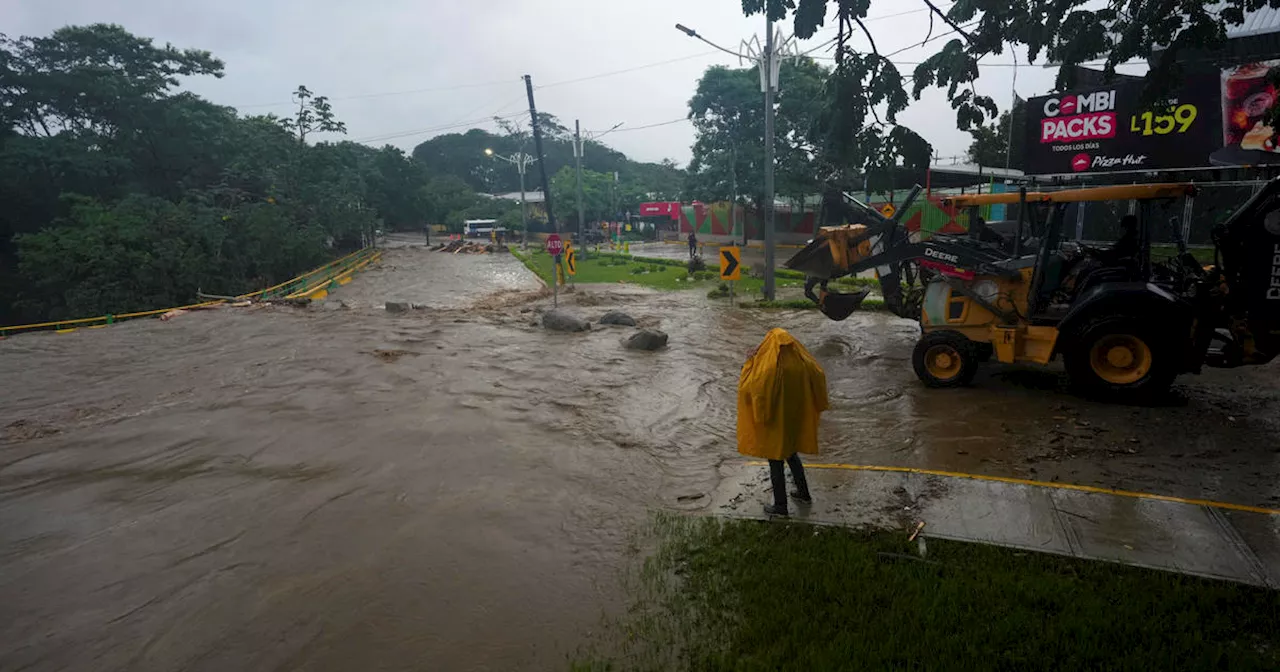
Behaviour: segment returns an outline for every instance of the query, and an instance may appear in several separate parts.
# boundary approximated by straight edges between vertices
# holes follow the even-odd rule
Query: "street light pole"
[[[774,273],[776,261],[774,190],[775,124],[774,93],[776,89],[780,62],[784,58],[803,55],[796,50],[794,42],[795,35],[776,40],[766,2],[765,12],[766,30],[765,44],[761,46],[757,38],[742,42],[743,53],[731,51],[708,40],[696,31],[681,24],[676,24],[676,28],[687,35],[737,57],[742,61],[750,61],[756,64],[760,74],[765,110],[765,178],[764,229],[765,261],[763,294],[767,300],[775,299],[775,282]]]
[[[584,196],[582,178],[582,165],[583,145],[581,137],[580,121],[575,119],[574,152],[576,171],[576,180],[578,223],[577,244],[581,246],[585,245]]]
[[[485,155],[503,160],[513,164],[516,168],[519,176],[520,186],[520,198],[522,217],[522,243],[527,247],[528,235],[528,225],[525,178],[528,165],[537,160],[533,156],[520,152],[507,156],[497,154],[491,149],[485,149]]]
[[[766,37],[761,66],[765,75],[762,79],[764,85],[765,127],[765,169],[764,184],[765,194],[764,231],[765,261],[763,293],[766,300],[771,301],[775,300],[775,224],[774,201],[774,145],[775,125],[773,68],[774,50],[774,41],[773,28],[767,4],[764,13],[766,20]]]

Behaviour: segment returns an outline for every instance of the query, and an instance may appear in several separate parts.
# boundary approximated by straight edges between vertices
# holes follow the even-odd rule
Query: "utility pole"
[[[764,213],[765,263],[764,295],[767,300],[774,300],[775,290],[774,270],[775,266],[774,178],[774,93],[776,89],[781,61],[788,57],[808,55],[822,46],[800,54],[795,48],[794,37],[775,36],[769,13],[769,3],[764,3],[763,9],[766,20],[766,32],[765,43],[762,48],[757,38],[743,42],[743,52],[735,52],[714,43],[699,34],[694,30],[678,23],[676,29],[717,49],[745,61],[752,61],[758,66],[765,103],[765,205]]]
[[[581,137],[580,121],[575,119],[574,151],[576,170],[576,180],[578,223],[578,230],[577,234],[580,245],[585,245],[584,197],[582,175],[583,143]]]
[[[518,169],[520,188],[520,198],[522,217],[522,248],[527,248],[528,244],[528,222],[526,196],[525,176],[526,170],[526,163],[522,161],[516,164]]]
[[[774,162],[774,136],[775,132],[773,66],[776,56],[774,52],[774,35],[767,2],[764,13],[766,20],[766,35],[764,51],[762,57],[765,115],[765,214],[764,231],[765,261],[763,294],[765,299],[771,301],[775,299],[775,265]]]
[[[559,227],[554,216],[551,191],[549,187],[549,181],[546,168],[545,156],[543,150],[542,137],[537,115],[532,84],[530,75],[524,75],[531,118],[532,131],[535,144],[536,158],[539,163],[542,187],[544,195],[544,205],[551,230],[559,234]]]
[[[736,209],[738,192],[736,170],[736,144],[731,144],[731,193],[732,191],[730,206],[731,232],[736,238],[737,230],[737,224]],[[743,246],[748,245],[746,223],[744,220],[743,225]]]
[[[518,152],[509,156],[497,155],[490,147],[484,152],[488,156],[506,161],[512,164],[517,168],[520,184],[520,201],[522,214],[523,244],[527,248],[528,238],[528,224],[525,177],[528,165],[537,159],[522,152]]]

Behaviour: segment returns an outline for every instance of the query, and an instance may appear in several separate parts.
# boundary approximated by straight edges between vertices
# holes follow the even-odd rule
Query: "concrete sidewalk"
[[[1154,497],[1137,493],[1117,494],[1046,483],[986,480],[982,477],[814,463],[805,468],[814,500],[810,506],[790,502],[792,520],[814,523],[913,530],[923,520],[923,537],[977,542],[1159,569],[1280,589],[1280,511]],[[767,465],[745,464],[720,484],[709,507],[714,514],[765,519],[761,506],[772,499]]]

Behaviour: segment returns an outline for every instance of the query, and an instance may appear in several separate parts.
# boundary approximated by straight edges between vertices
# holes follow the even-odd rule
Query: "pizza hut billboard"
[[[1028,174],[1059,174],[1280,164],[1280,133],[1261,120],[1280,97],[1268,74],[1280,66],[1280,59],[1239,64],[1217,72],[1203,72],[1186,76],[1183,88],[1165,104],[1153,109],[1143,105],[1141,82],[1128,82],[1097,88],[1028,99],[1024,168]]]
[[[1216,142],[1219,114],[1209,77],[1202,76],[1171,100],[1165,109],[1151,111],[1142,106],[1142,83],[1126,82],[1102,88],[1049,95],[1028,99],[1024,166],[1027,174],[1062,174],[1186,168],[1208,165],[1210,154],[1222,144]]]

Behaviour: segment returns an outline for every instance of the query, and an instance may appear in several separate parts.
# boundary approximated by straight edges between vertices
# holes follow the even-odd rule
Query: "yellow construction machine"
[[[955,387],[970,384],[979,364],[993,357],[999,362],[1046,364],[1061,354],[1073,385],[1094,396],[1137,398],[1165,392],[1179,373],[1199,372],[1203,365],[1226,367],[1269,362],[1280,350],[1280,182],[1271,182],[1213,231],[1216,263],[1204,267],[1187,251],[1176,216],[1196,190],[1192,184],[1152,184],[952,197],[944,203],[970,219],[968,235],[936,235],[924,241],[898,222],[920,190],[918,186],[892,220],[845,194],[834,217],[846,223],[827,228],[785,265],[807,274],[806,293],[831,319],[845,319],[866,295],[829,292],[828,281],[874,269],[890,311],[920,321],[922,334],[912,356],[916,375],[930,387]],[[1065,240],[1064,227],[1075,225],[1073,203],[1110,202],[1124,234],[1110,249]],[[1014,230],[995,234],[977,214],[980,207],[997,204],[1016,206],[1019,213]],[[1162,231],[1176,251],[1166,259],[1152,259],[1152,239]]]

